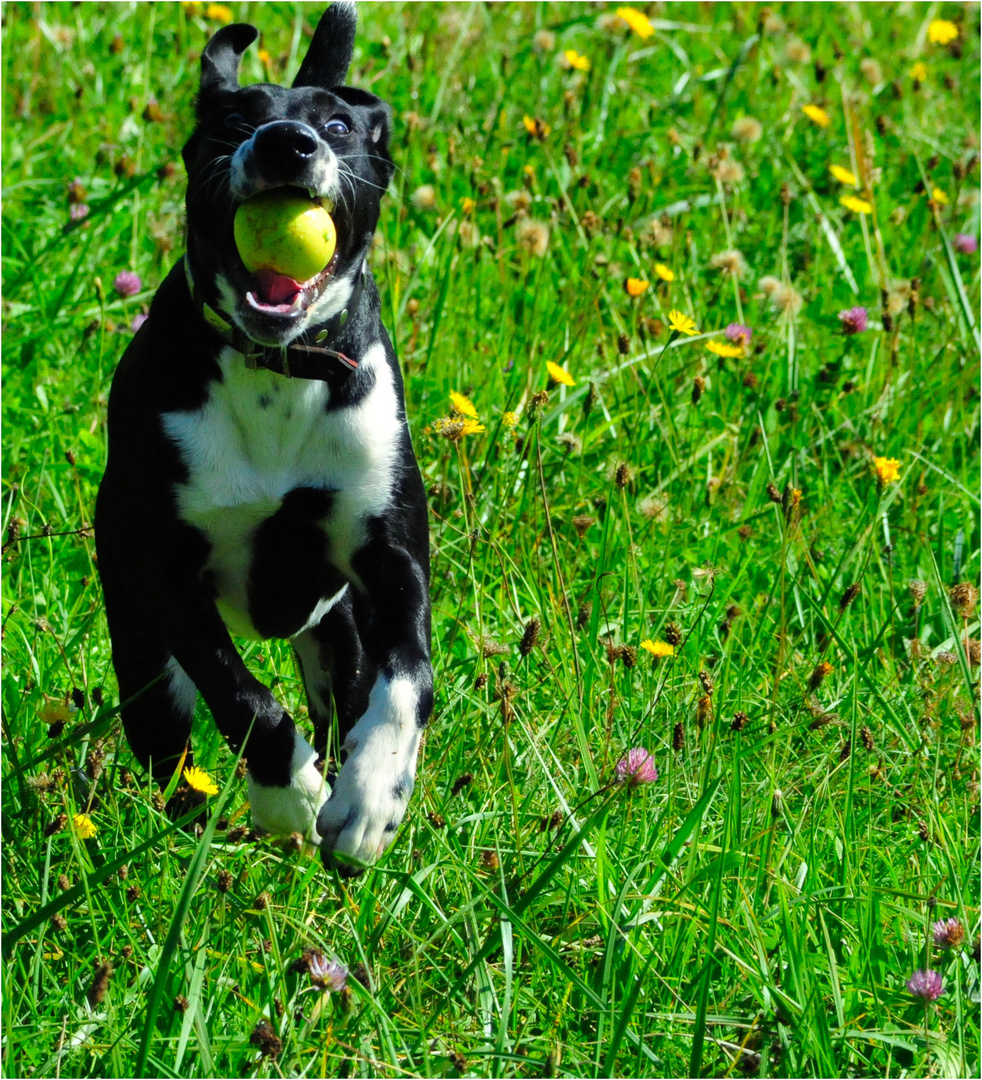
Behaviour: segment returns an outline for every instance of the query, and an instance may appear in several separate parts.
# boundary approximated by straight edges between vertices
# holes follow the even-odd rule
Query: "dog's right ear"
[[[330,89],[342,85],[345,81],[354,52],[357,21],[356,6],[353,0],[335,0],[321,17],[316,28],[310,45],[294,81],[293,87],[309,86]]]
[[[247,24],[231,24],[218,30],[206,45],[201,58],[201,77],[199,95],[199,105],[215,94],[223,92],[233,92],[238,89],[238,62],[246,49],[259,37],[256,28]]]

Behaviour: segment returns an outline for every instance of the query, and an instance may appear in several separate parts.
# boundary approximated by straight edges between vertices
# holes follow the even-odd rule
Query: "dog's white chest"
[[[383,511],[389,500],[400,425],[395,389],[381,344],[368,348],[360,363],[375,370],[375,386],[357,405],[328,410],[330,388],[320,381],[289,379],[268,371],[246,369],[240,355],[228,347],[220,357],[224,380],[212,383],[209,398],[199,409],[165,414],[162,419],[166,433],[178,447],[188,478],[176,491],[180,517],[203,532],[212,547],[208,565],[223,616],[234,631],[252,637],[246,595],[255,531],[281,507],[284,497],[298,488],[314,489],[332,493],[330,516],[320,523],[330,541],[331,561],[350,578],[350,556],[363,538],[365,520]]]

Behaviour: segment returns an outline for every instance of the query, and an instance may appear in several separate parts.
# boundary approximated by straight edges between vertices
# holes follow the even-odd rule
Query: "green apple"
[[[332,217],[325,207],[293,189],[277,188],[254,197],[239,205],[234,221],[234,239],[243,264],[250,273],[262,269],[274,271],[302,283],[314,277],[325,269],[335,252],[337,240],[336,230]]]

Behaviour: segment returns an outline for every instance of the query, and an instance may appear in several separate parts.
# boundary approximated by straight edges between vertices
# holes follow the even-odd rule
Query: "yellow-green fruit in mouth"
[[[262,269],[274,271],[302,283],[322,272],[333,257],[337,241],[336,229],[330,213],[320,204],[292,190],[280,188],[260,194],[240,205],[234,218],[234,239],[243,264],[250,273]]]

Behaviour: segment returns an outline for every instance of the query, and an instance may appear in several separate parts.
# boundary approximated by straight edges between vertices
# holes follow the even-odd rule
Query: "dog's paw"
[[[412,776],[405,776],[400,780],[381,775],[385,771],[372,768],[369,763],[350,756],[338,777],[332,795],[318,813],[316,828],[321,838],[321,853],[328,865],[350,862],[358,866],[367,866],[376,860],[390,844],[405,815],[413,785]]]
[[[247,772],[247,781],[252,820],[255,826],[271,834],[300,833],[311,843],[317,845],[322,841],[316,825],[318,814],[331,792],[315,762],[317,756],[314,749],[296,732],[290,784],[284,787],[260,784]]]
[[[349,733],[344,744],[347,757],[333,786],[333,792],[317,816],[317,831],[321,837],[321,852],[327,865],[350,863],[363,866],[374,862],[388,847],[404,817],[413,788],[420,734],[416,716],[416,693],[407,680],[388,680],[382,677],[373,689],[368,711]]]

